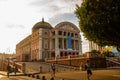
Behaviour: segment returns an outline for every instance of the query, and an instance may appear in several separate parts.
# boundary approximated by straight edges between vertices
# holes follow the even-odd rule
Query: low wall
[[[87,60],[89,60],[92,68],[96,67],[97,68],[106,68],[106,58],[101,57],[97,57],[89,58],[83,57],[85,58],[79,58],[67,59],[69,58],[65,59],[58,59],[50,60],[46,60],[46,62],[59,64],[71,66],[76,66],[76,67],[80,66],[84,66],[85,65]]]
[[[0,60],[0,70],[3,71],[7,71],[7,70],[8,63],[10,67],[11,65],[11,68],[14,68],[16,65],[18,69],[21,73],[22,71],[22,64],[19,64],[15,62],[8,60],[10,61],[6,60]]]

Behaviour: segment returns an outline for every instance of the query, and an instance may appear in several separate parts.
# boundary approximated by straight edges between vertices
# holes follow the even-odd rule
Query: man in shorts
[[[53,77],[55,77],[55,68],[56,70],[55,66],[54,62],[51,66]]]
[[[87,71],[87,79],[90,80],[90,75],[91,77],[92,73],[90,66],[89,60],[87,60],[85,67],[85,68]]]

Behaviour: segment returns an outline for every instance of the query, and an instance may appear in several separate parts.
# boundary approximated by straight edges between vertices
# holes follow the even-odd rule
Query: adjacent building
[[[92,41],[87,40],[84,36],[82,36],[82,51],[83,53],[90,52],[93,50],[97,50],[101,52],[102,51],[102,47],[98,45]],[[82,32],[81,35],[84,35],[83,34]]]
[[[80,31],[77,26],[70,22],[62,22],[58,24],[53,28],[49,23],[44,21],[44,19],[42,19],[42,21],[35,24],[32,29],[32,33],[26,37],[26,38],[19,42],[16,46],[16,57],[18,61],[24,61],[41,60],[45,60],[47,58],[64,57],[70,55],[78,55],[82,53],[81,37],[80,32]]]

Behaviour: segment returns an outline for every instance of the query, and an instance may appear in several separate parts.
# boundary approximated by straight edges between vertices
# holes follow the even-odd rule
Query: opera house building
[[[54,27],[52,27],[49,23],[44,21],[44,19],[42,19],[42,21],[35,24],[32,28],[32,33],[25,38],[16,45],[16,55],[17,61],[32,61],[36,60],[36,61],[48,59],[52,58],[56,58],[65,57],[69,55],[78,55],[82,53],[82,50],[81,37],[79,28],[77,26],[70,22],[62,22],[58,24]]]

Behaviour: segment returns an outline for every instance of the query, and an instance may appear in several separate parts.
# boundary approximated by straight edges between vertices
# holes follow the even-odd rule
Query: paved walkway
[[[64,66],[60,65],[56,65],[56,66],[58,70],[57,69],[55,80],[62,80],[60,79],[69,80],[87,80],[86,75],[86,71],[81,71],[77,69],[76,71],[74,68],[75,67]],[[120,69],[116,68],[117,69],[111,68],[108,68],[112,70],[94,70],[93,72],[93,76],[92,74],[91,80],[120,80]],[[38,73],[39,71],[39,67],[42,66],[43,68],[43,72],[39,74],[36,74],[35,74],[35,78],[36,76],[37,75],[41,78],[42,76],[46,76],[47,80],[50,80],[51,76],[51,72],[49,72],[50,64],[41,63],[37,62],[28,62],[27,64],[26,62],[28,72],[27,72],[28,74],[32,73],[30,74],[34,73]],[[32,75],[28,75],[30,76],[26,75],[26,76],[24,75],[22,74],[24,73],[17,73],[17,75],[14,75],[14,73],[11,73],[9,78],[7,78],[6,74],[8,73],[1,71],[0,72],[0,76],[2,73],[3,77],[1,78],[0,79],[1,80],[41,80],[39,79],[33,78],[34,76],[32,78]]]
[[[27,71],[29,73],[34,73],[32,72],[36,73],[40,71],[40,66],[42,66],[42,72],[47,73],[51,71],[51,63],[40,62],[24,62],[25,63],[26,63]],[[55,64],[56,68],[56,70],[60,72],[63,71],[75,71],[73,70],[80,68],[78,67],[74,67],[70,66],[60,65]],[[23,62],[20,63],[21,65]]]
[[[2,75],[0,75],[0,78],[5,77]]]
[[[91,75],[91,80],[120,80],[120,70],[94,70],[93,73],[92,77]],[[65,72],[60,72],[56,73],[56,75],[55,80],[61,80],[63,78],[65,80],[87,80],[86,75],[86,71],[67,71]],[[0,80],[41,80],[39,79],[33,78],[30,76],[31,77],[25,76],[20,76],[16,75],[18,76],[10,76],[8,79],[7,76],[1,78]],[[40,78],[43,76],[46,76],[47,80],[50,80],[51,74],[49,73],[42,73],[44,74],[39,74]],[[4,72],[0,72],[1,73],[6,73]]]
[[[67,66],[61,65],[56,65],[57,69],[57,71],[56,75],[55,80],[62,80],[60,79],[69,80],[87,80],[86,75],[86,71],[83,71],[75,70],[76,67]],[[111,67],[107,68],[110,70],[95,70],[93,71],[93,75],[91,76],[91,80],[120,80],[120,66],[116,67]],[[42,66],[42,72],[44,73],[39,74],[37,74],[34,76],[39,75],[40,79],[42,76],[46,76],[47,80],[50,80],[51,76],[50,67],[51,64],[47,63],[33,62],[28,62],[26,63],[27,69],[27,73],[35,73],[40,71],[40,66]],[[36,80],[38,79],[34,78],[30,75],[31,76],[25,75],[22,74],[24,73],[17,73],[17,75],[14,75],[14,73],[11,73],[9,78],[7,78],[6,73],[7,72],[0,71],[0,80]]]

